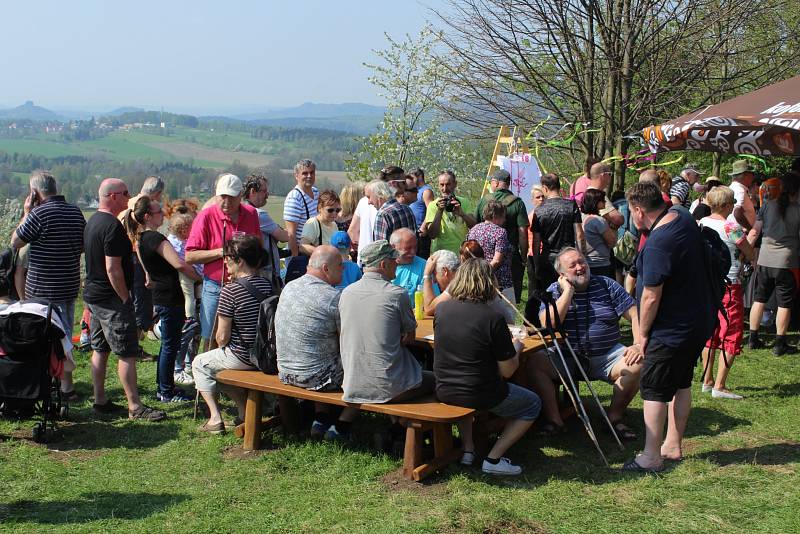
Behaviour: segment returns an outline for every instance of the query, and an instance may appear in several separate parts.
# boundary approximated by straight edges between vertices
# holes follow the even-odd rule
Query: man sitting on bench
[[[590,380],[606,380],[613,385],[613,395],[607,415],[622,439],[636,439],[636,434],[622,422],[625,409],[638,391],[643,355],[638,340],[638,316],[635,302],[616,281],[604,276],[592,276],[585,258],[576,248],[566,247],[559,253],[554,262],[559,278],[548,289],[556,300],[556,306],[569,340]],[[566,377],[565,370],[558,353],[551,349],[549,355],[541,351],[528,360],[527,376],[541,397],[547,422],[542,433],[559,433],[563,428],[554,382],[559,377],[550,360],[555,363],[562,376]],[[631,322],[635,344],[629,347],[620,344],[619,319],[621,315]],[[564,356],[573,377],[576,381],[581,377],[573,357],[566,347],[562,344]],[[541,307],[540,318],[544,326],[546,318],[545,303]],[[555,316],[551,305],[550,316],[553,321]]]
[[[340,339],[341,358],[344,370],[343,400],[352,403],[382,403],[407,401],[433,391],[434,383],[433,373],[424,371],[405,345],[414,341],[416,325],[409,296],[404,288],[391,284],[396,275],[398,252],[385,240],[378,240],[365,247],[359,255],[364,269],[364,277],[343,290],[340,299],[341,334]]]
[[[341,282],[343,270],[343,260],[338,250],[329,244],[316,247],[309,260],[306,274],[287,284],[282,292],[277,309],[275,320],[277,360],[280,382],[314,391],[337,391],[341,389],[343,374],[339,348],[339,335],[340,327],[339,304],[340,292],[334,287]],[[353,408],[345,408],[335,424],[331,425],[329,411],[330,405],[315,402],[315,416],[311,429],[311,437],[315,439],[338,440],[347,438],[351,423],[359,411]]]

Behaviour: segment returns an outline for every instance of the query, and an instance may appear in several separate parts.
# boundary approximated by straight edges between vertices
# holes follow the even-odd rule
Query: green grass
[[[454,467],[422,485],[398,481],[394,475],[402,461],[374,452],[370,447],[373,428],[386,422],[378,417],[362,416],[355,426],[357,444],[348,447],[284,438],[279,432],[270,435],[260,453],[239,455],[240,442],[231,435],[215,437],[198,433],[188,405],[168,406],[169,420],[160,424],[132,423],[122,419],[102,419],[92,415],[87,356],[78,356],[77,390],[86,400],[73,405],[70,421],[61,425],[63,437],[46,447],[29,441],[32,422],[0,421],[0,530],[7,532],[195,532],[655,532],[800,532],[798,469],[800,462],[800,409],[799,356],[776,358],[766,350],[748,351],[736,361],[728,384],[748,398],[741,402],[716,400],[697,392],[686,438],[686,459],[657,476],[625,475],[603,467],[576,419],[571,421],[568,434],[553,439],[528,436],[508,453],[526,469],[518,479],[498,479]],[[139,384],[145,403],[155,404],[155,363],[139,363]],[[604,432],[600,444],[617,467],[643,443],[635,442],[624,453],[617,450]],[[629,411],[628,422],[641,433],[641,402],[637,397]],[[111,398],[122,402],[123,395],[112,366],[107,379]],[[599,383],[600,394],[606,402],[611,389]],[[156,353],[157,344],[148,340],[145,348]],[[594,428],[601,428],[595,411]]]

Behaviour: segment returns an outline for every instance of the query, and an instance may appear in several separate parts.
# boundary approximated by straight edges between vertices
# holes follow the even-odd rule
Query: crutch
[[[502,293],[495,285],[495,290],[502,300],[513,309],[517,316],[521,318],[524,324],[535,332],[543,343],[547,355],[568,395],[577,414],[582,423],[587,434],[598,451],[605,465],[609,468],[609,464],[601,448],[580,397],[579,392],[572,377],[556,338],[556,330],[553,326],[550,316],[550,309],[546,301],[546,324],[552,341],[552,345],[561,359],[568,381],[564,377],[557,367],[553,362],[553,357],[549,349],[547,351],[547,343],[545,338],[541,331],[526,318]],[[548,292],[547,295],[552,302],[552,298]]]
[[[540,295],[549,307],[552,303],[556,318],[556,326],[572,356],[597,405],[602,416],[608,425],[611,432],[621,450],[626,450],[621,441],[602,404],[588,377],[586,372],[576,354],[563,328],[563,323],[558,315],[558,311],[552,295],[549,292],[545,295]]]

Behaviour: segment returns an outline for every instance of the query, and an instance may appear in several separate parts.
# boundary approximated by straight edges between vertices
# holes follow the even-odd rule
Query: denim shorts
[[[527,421],[533,421],[539,416],[541,409],[541,398],[535,393],[527,389],[512,383],[508,383],[509,392],[507,397],[497,405],[489,409],[490,412],[504,418],[515,419]]]
[[[627,347],[619,343],[612,347],[606,354],[589,358],[590,368],[585,370],[591,380],[601,380],[611,383],[610,375],[613,368],[616,364],[622,358]],[[582,377],[578,372],[575,361],[571,353],[565,344],[561,344],[562,352],[567,363],[571,375],[577,380]],[[555,349],[548,349],[551,360],[558,372],[563,376],[566,374],[561,358]]]
[[[205,339],[210,339],[212,332],[217,310],[221,288],[221,284],[206,277],[203,278],[202,293],[199,313],[200,317],[201,331],[201,337]]]
[[[114,352],[121,358],[137,357],[139,349],[137,328],[133,305],[131,297],[125,304],[116,296],[109,301],[100,304],[96,303],[87,303],[91,316],[91,348],[95,351],[103,353]]]

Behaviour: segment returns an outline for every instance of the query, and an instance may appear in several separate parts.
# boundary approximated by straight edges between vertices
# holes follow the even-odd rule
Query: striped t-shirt
[[[284,208],[283,217],[285,221],[290,221],[297,224],[296,235],[296,239],[299,244],[302,235],[302,231],[306,221],[314,217],[318,214],[318,204],[319,192],[316,187],[312,187],[312,198],[295,186],[287,195],[284,202]]]
[[[671,187],[669,193],[670,197],[675,197],[679,199],[682,206],[689,210],[691,204],[690,193],[692,186],[685,179],[680,176],[672,177]]]
[[[83,237],[86,221],[80,209],[73,205],[66,203],[63,196],[55,195],[50,197],[31,211],[17,230],[17,236],[26,242],[30,243],[29,264],[25,286],[26,296],[43,298],[55,302],[69,302],[77,297],[80,285],[80,257],[83,250]]]
[[[260,304],[243,285],[234,281],[224,286],[220,292],[217,313],[222,316],[233,318],[230,338],[227,346],[234,355],[245,363],[250,363],[249,354],[250,347],[256,342],[258,316]],[[268,296],[272,294],[272,289],[269,281],[259,276],[251,276],[246,278],[255,288]]]
[[[633,298],[615,281],[604,276],[592,275],[586,292],[581,293],[575,292],[569,307],[564,325],[568,337],[574,350],[584,349],[589,357],[598,357],[606,355],[620,340],[619,317],[627,310],[636,304]],[[557,281],[548,288],[556,300],[561,296],[561,289]],[[544,303],[539,310],[544,311]]]

